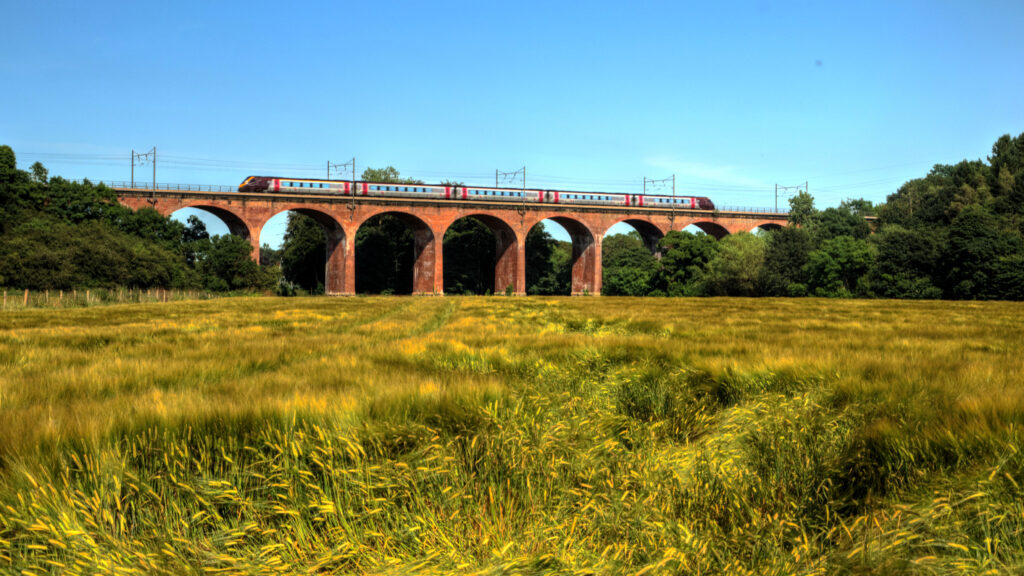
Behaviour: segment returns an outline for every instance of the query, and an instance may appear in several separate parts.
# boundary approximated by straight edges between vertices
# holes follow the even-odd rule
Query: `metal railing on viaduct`
[[[497,247],[493,291],[525,294],[526,236],[533,227],[548,219],[558,223],[568,232],[572,242],[572,294],[601,294],[601,248],[603,236],[612,226],[624,222],[633,227],[653,252],[666,232],[694,226],[718,239],[732,233],[787,226],[787,214],[759,209],[720,209],[712,211],[650,206],[532,203],[526,201],[364,196],[317,193],[296,193],[239,192],[237,187],[115,182],[103,183],[115,191],[121,203],[133,209],[151,207],[166,216],[185,208],[205,210],[221,219],[232,233],[249,239],[253,247],[253,256],[258,262],[261,230],[274,215],[290,210],[310,216],[325,228],[327,242],[326,291],[330,294],[355,294],[355,239],[358,229],[371,218],[386,214],[399,218],[414,232],[413,293],[443,294],[443,260],[442,241],[448,228],[460,218],[473,217],[493,230]]]

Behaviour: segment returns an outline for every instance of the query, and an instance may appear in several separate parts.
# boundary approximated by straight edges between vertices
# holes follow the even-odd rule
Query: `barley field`
[[[1024,304],[800,300],[445,297],[280,299],[256,297],[5,311],[0,317],[0,573],[19,574],[779,574],[1024,574],[1024,380]]]

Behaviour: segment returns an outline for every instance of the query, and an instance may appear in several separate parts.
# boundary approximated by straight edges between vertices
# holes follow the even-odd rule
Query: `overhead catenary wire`
[[[305,176],[323,175],[323,163],[281,162],[265,162],[246,160],[207,158],[186,155],[162,153],[160,159],[162,169],[179,173],[184,171],[205,172],[243,171],[247,175],[262,174],[269,175],[284,172]],[[605,190],[611,192],[629,192],[643,188],[642,178],[599,178],[538,173],[531,175],[530,186],[537,188],[586,189]],[[900,175],[848,182],[828,181],[836,176],[868,173],[915,165],[914,162],[864,168],[813,178],[823,183],[816,185],[816,190],[829,194],[854,193],[864,188],[888,185],[908,180]],[[763,201],[771,198],[774,192],[770,185],[763,186],[704,182],[687,182],[680,193],[714,196],[731,202],[733,198],[759,198]],[[88,165],[109,167],[123,165],[123,155],[102,152],[92,153],[57,152],[24,152],[19,154],[20,159],[48,161],[60,164],[77,166]],[[471,170],[442,170],[430,169],[404,171],[403,176],[426,180],[441,180],[458,181],[473,185],[484,185],[488,176],[486,172]]]

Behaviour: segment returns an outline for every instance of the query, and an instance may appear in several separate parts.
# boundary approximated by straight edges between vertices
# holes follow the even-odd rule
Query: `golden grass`
[[[1024,569],[1024,504],[1020,427],[1024,413],[1024,308],[1021,304],[813,300],[815,299],[421,298],[246,298],[3,312],[0,327],[0,571],[28,574],[63,573],[554,572],[779,574],[886,573],[1012,573]]]

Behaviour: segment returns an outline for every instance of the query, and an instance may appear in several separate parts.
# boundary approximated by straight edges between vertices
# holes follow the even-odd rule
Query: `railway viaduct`
[[[516,294],[525,294],[526,253],[525,242],[528,232],[543,220],[550,219],[564,227],[572,239],[572,294],[600,294],[602,282],[602,239],[610,227],[624,221],[636,229],[652,252],[666,233],[693,225],[718,238],[734,233],[787,225],[787,214],[734,211],[711,211],[628,206],[589,206],[404,198],[359,197],[300,194],[240,192],[224,187],[196,187],[182,189],[115,187],[120,203],[135,210],[151,207],[166,217],[183,208],[202,209],[222,219],[232,233],[248,239],[253,247],[253,258],[259,260],[260,232],[270,218],[284,211],[294,211],[311,217],[323,226],[327,236],[326,290],[328,294],[355,295],[355,240],[358,229],[371,218],[385,214],[397,217],[409,226],[415,237],[413,292],[420,294],[443,294],[443,260],[442,241],[449,226],[461,218],[473,217],[489,227],[494,234],[497,248],[494,276],[494,292],[503,292],[509,285]]]

